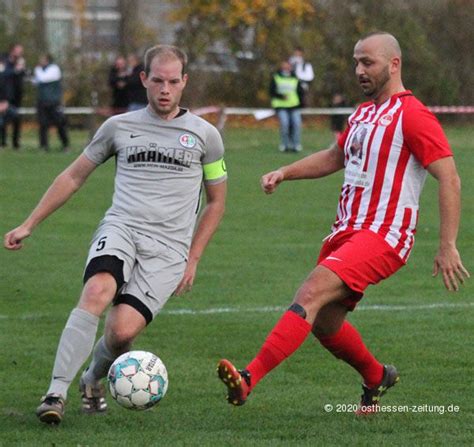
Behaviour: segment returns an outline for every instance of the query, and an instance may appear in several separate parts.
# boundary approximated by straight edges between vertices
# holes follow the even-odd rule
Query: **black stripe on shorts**
[[[93,276],[99,273],[104,272],[110,273],[114,278],[116,282],[117,286],[117,294],[125,282],[124,279],[123,269],[124,261],[115,256],[111,255],[103,255],[91,259],[85,270],[84,275],[83,282],[84,284]]]
[[[113,304],[114,305],[122,304],[126,304],[132,307],[140,313],[145,319],[147,326],[153,319],[153,315],[149,308],[137,298],[130,294],[121,294],[114,299]]]

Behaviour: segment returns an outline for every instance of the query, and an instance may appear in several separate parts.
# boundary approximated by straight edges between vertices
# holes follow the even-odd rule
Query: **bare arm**
[[[93,171],[97,166],[83,155],[81,155],[69,166],[60,174],[58,175],[27,219],[19,226],[7,233],[4,238],[4,247],[11,250],[16,250],[22,248],[22,241],[30,235],[36,226],[64,204],[83,184],[92,171]]]
[[[464,284],[464,280],[470,276],[468,271],[464,268],[458,251],[456,247],[456,240],[459,226],[461,205],[460,197],[461,183],[452,157],[448,157],[436,161],[430,164],[427,168],[431,175],[437,179],[439,184],[439,203],[440,225],[440,242],[438,252],[434,259],[433,276],[436,276],[440,272],[442,275],[444,283],[447,289],[451,291],[457,291],[459,287],[458,281]]]
[[[293,163],[266,174],[261,178],[261,186],[265,193],[269,194],[273,193],[281,182],[288,180],[307,179],[324,177],[344,168],[344,154],[335,142],[332,146],[327,149],[319,151]]]
[[[182,279],[175,292],[176,296],[191,289],[195,278],[197,266],[204,251],[216,230],[224,214],[225,208],[225,202],[227,186],[227,182],[222,182],[218,184],[205,186],[207,200],[206,205],[200,217],[197,229],[194,235],[189,254],[188,262]]]

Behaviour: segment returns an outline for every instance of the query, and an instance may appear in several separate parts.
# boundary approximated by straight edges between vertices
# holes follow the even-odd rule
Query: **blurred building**
[[[37,39],[44,39],[44,47],[60,58],[72,50],[77,49],[83,57],[97,57],[108,53],[112,56],[119,51],[124,52],[140,50],[142,45],[157,42],[173,43],[175,26],[168,21],[167,15],[172,8],[172,3],[168,0],[156,0],[152,1],[142,0],[0,0],[3,17],[8,34],[13,36],[16,32],[21,19],[26,19],[36,30]]]

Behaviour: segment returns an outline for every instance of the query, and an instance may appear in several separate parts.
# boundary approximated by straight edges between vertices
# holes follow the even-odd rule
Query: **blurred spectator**
[[[304,52],[301,47],[297,47],[294,51],[292,55],[289,59],[289,63],[291,64],[292,68],[300,82],[301,86],[301,92],[300,97],[301,107],[306,107],[308,104],[308,95],[311,83],[314,79],[314,72],[312,64],[304,59]]]
[[[140,78],[140,74],[144,69],[144,67],[137,55],[131,54],[126,58],[129,66],[129,74],[127,78],[128,106],[128,111],[135,111],[146,107],[148,101],[145,87],[143,85]]]
[[[47,54],[39,56],[39,65],[35,67],[33,81],[37,86],[37,111],[40,129],[39,133],[40,139],[40,148],[46,151],[49,151],[48,140],[48,129],[52,124],[57,128],[64,152],[68,150],[69,142],[66,119],[62,106],[62,89],[61,85],[62,75],[60,67],[54,63],[51,55]]]
[[[346,120],[346,116],[343,114],[332,114],[331,117],[331,130],[333,131],[336,141],[340,135],[343,131],[345,126]],[[332,96],[332,107],[336,108],[345,107],[349,106],[343,94],[337,93]]]
[[[8,110],[9,104],[8,99],[7,101],[6,85],[4,81],[0,79],[0,128],[4,129],[3,128],[5,123],[6,115],[6,111]]]
[[[298,152],[302,150],[300,137],[301,131],[301,115],[300,106],[301,84],[293,71],[289,62],[285,60],[280,63],[280,68],[277,72],[273,74],[270,85],[271,105],[275,110],[280,122],[280,144],[279,149],[283,152]]]
[[[26,68],[25,60],[23,56],[23,46],[19,44],[14,44],[10,49],[7,55],[0,60],[0,82],[2,90],[2,99],[7,102],[7,106],[2,115],[2,119],[0,122],[0,143],[3,147],[7,145],[7,127],[11,122],[12,128],[12,145],[17,150],[20,146],[21,118],[19,114],[18,109],[21,105],[23,93],[23,85]]]
[[[127,110],[129,103],[127,88],[127,77],[128,75],[126,59],[122,56],[118,56],[110,70],[109,75],[109,85],[112,91],[112,103],[113,113],[121,113]]]

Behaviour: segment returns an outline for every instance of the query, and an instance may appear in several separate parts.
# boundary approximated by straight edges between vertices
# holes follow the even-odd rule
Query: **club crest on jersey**
[[[182,146],[186,148],[191,148],[195,147],[196,143],[196,138],[193,136],[189,134],[184,134],[179,137],[179,141]]]
[[[380,125],[385,127],[390,125],[391,124],[393,120],[393,116],[389,114],[386,114],[379,119],[379,123]]]

